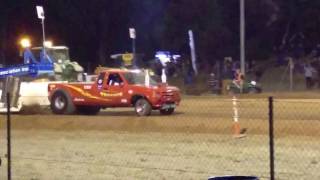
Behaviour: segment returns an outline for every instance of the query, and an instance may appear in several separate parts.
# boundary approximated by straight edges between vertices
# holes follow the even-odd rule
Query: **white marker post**
[[[233,96],[232,100],[233,108],[233,122],[234,120],[233,128],[234,132],[233,136],[236,138],[240,138],[245,136],[245,134],[241,133],[241,131],[239,121],[239,116],[237,102],[238,101],[236,97],[237,96]]]
[[[233,110],[234,114],[233,118],[234,122],[237,122],[238,124],[239,118],[237,104],[237,100],[236,96],[233,96],[232,100],[233,104]]]
[[[165,72],[165,68],[162,69],[161,79],[162,83],[166,83],[167,81],[166,73]]]
[[[149,70],[145,70],[145,86],[150,86],[150,79]]]

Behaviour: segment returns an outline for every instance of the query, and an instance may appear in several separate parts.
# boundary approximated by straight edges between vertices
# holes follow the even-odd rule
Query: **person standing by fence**
[[[304,73],[306,85],[306,89],[308,89],[308,90],[312,88],[314,84],[313,77],[313,73],[316,73],[316,71],[312,66],[310,63],[307,63],[304,67]]]
[[[242,74],[240,69],[236,69],[235,74],[234,72],[234,77],[233,82],[240,90],[241,93],[242,91],[244,79],[244,75]]]
[[[210,73],[208,80],[208,86],[210,90],[211,93],[214,94],[218,94],[220,93],[220,89],[219,80],[217,79],[215,74],[214,73]]]
[[[222,77],[222,86],[221,93],[223,94],[227,94],[228,90],[228,88],[232,82],[233,77],[232,64],[232,58],[230,57],[225,57],[223,66]]]

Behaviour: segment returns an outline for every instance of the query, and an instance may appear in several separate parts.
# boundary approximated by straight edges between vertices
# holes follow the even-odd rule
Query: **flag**
[[[196,56],[195,47],[193,34],[192,30],[190,30],[188,31],[189,37],[189,44],[191,52],[191,55],[192,67],[195,73],[196,76],[198,73],[196,63]]]

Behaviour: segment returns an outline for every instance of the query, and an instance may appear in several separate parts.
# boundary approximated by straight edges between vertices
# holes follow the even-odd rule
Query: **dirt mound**
[[[28,115],[39,114],[37,115],[46,114],[51,114],[51,111],[49,107],[45,106],[41,106],[37,104],[34,105],[21,107],[23,108],[21,109],[20,114]]]

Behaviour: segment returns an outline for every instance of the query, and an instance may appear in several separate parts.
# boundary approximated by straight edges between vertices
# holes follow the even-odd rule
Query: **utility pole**
[[[240,58],[241,68],[241,72],[244,76],[245,74],[245,0],[240,0]]]
[[[44,54],[46,54],[45,45],[45,31],[44,18],[40,21],[42,22],[42,26],[43,38],[43,48]]]
[[[135,45],[136,33],[135,28],[129,28],[129,33],[130,37],[132,40],[132,48],[133,60],[132,58],[133,64],[132,62],[133,66],[136,66],[136,61],[135,63],[136,57],[136,43]]]
[[[294,90],[293,89],[293,73],[294,65],[293,60],[291,57],[289,60],[289,65],[290,71],[289,75],[290,83],[290,91]]]

